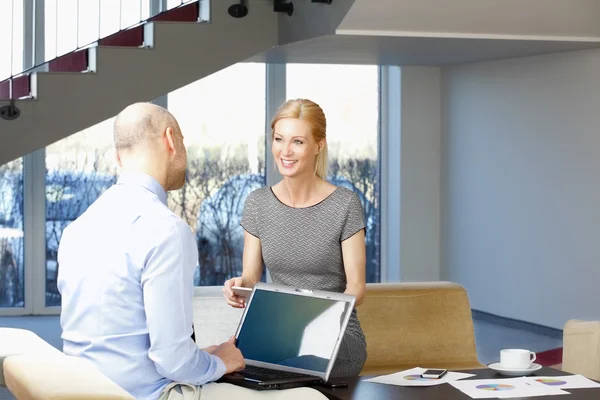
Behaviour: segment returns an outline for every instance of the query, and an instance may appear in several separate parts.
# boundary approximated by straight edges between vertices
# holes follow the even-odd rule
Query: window
[[[46,239],[46,307],[60,306],[60,295],[57,289],[57,275],[58,271],[57,256],[58,246],[64,229],[79,216],[107,189],[116,182],[117,165],[115,161],[112,138],[112,125],[114,117],[46,147],[46,176],[45,180],[46,206],[46,221],[45,225]]]
[[[333,184],[351,189],[359,195],[365,212],[367,253],[367,282],[380,282],[380,238],[379,221],[380,217],[379,110],[379,75],[377,66],[352,65],[288,64],[286,72],[287,79],[286,94],[287,99],[300,98],[307,98],[319,104],[324,111],[327,119],[327,137],[329,157],[329,179]]]
[[[199,267],[195,276],[195,285],[221,285],[230,277],[242,275],[243,230],[239,225],[246,196],[253,190],[265,185],[265,65],[258,63],[240,63],[232,66],[173,92],[168,95],[168,107],[178,120],[185,138],[188,152],[188,174],[187,183],[183,189],[169,194],[169,206],[179,214],[196,232],[199,254]]]
[[[23,179],[23,167],[22,158],[1,166],[0,167],[0,207],[0,307],[24,307],[25,300],[24,285],[24,232],[23,228],[24,210],[23,196],[24,192]]]
[[[246,196],[253,190],[266,185],[266,147],[265,124],[273,115],[266,115],[266,65],[259,63],[239,63],[166,95],[162,98],[180,123],[188,151],[188,174],[183,189],[168,194],[169,206],[190,225],[196,236],[199,255],[195,285],[222,285],[225,279],[242,273],[243,230],[239,225]],[[35,312],[54,313],[60,304],[60,296],[56,288],[58,247],[64,228],[83,213],[117,179],[117,166],[113,155],[112,118],[49,146],[43,151],[33,153],[0,167],[0,306],[6,314]],[[327,117],[330,163],[329,178],[334,184],[344,186],[358,193],[364,207],[367,226],[367,281],[380,281],[379,99],[379,79],[377,66],[289,64],[287,68],[287,82],[271,85],[274,98],[284,98],[276,92],[286,90],[286,98],[304,97],[314,100],[322,106]],[[27,249],[24,248],[24,218],[26,206],[34,230]],[[41,276],[37,268],[45,271],[39,290],[36,286]],[[25,271],[25,261],[34,271]],[[36,196],[43,189],[46,196]]]
[[[22,1],[12,1],[7,4],[2,4],[2,12],[0,12],[0,36],[2,39],[0,42],[0,82],[14,74],[17,74],[23,70],[23,48],[24,44],[23,25],[23,17],[24,13]]]

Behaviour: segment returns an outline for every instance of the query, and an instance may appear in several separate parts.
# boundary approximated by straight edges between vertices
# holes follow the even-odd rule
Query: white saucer
[[[500,363],[491,363],[488,367],[496,371],[501,375],[508,376],[525,376],[530,375],[535,372],[541,369],[543,367],[540,365],[533,362],[529,368],[521,369],[508,368],[502,367]]]

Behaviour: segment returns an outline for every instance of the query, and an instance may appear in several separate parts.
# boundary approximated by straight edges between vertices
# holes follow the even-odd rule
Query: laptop
[[[245,359],[246,367],[241,371],[223,376],[220,381],[259,390],[288,388],[313,385],[328,381],[355,302],[355,296],[332,292],[307,290],[261,282],[255,285],[242,316],[236,334],[236,343]]]

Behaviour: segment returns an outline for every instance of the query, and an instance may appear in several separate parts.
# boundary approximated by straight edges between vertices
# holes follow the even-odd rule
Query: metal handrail
[[[56,27],[55,40],[55,54],[53,58],[36,63],[34,58],[32,67],[24,68],[17,72],[13,71],[14,63],[13,57],[15,41],[14,34],[15,28],[14,24],[15,2],[20,0],[12,0],[11,20],[10,63],[10,76],[0,77],[0,82],[12,81],[14,79],[31,73],[59,58],[86,48],[95,46],[100,40],[116,34],[144,24],[151,19],[168,12],[176,8],[182,7],[203,0],[118,0],[119,8],[119,29],[103,34],[102,31],[102,4],[106,5],[109,1],[107,0],[98,0],[98,30],[97,37],[93,40],[80,45],[80,16],[81,14],[80,5],[82,1],[90,4],[89,0],[46,0],[46,5],[53,1],[55,5],[54,12],[54,23]],[[59,54],[59,41],[58,28],[60,20],[59,11],[59,3],[63,5],[69,1],[76,4],[76,44],[75,48]],[[139,6],[139,17],[135,22],[123,27],[123,4],[134,4],[135,1]],[[162,7],[156,13],[152,13],[151,7],[152,1],[161,3]],[[47,21],[46,20],[41,24],[34,20],[34,30],[41,26],[45,26]],[[29,0],[34,2],[34,6],[33,15],[37,15],[38,0]],[[110,0],[111,4],[116,4],[115,0]],[[144,12],[144,6],[147,6],[147,12]],[[35,38],[32,41],[35,50]],[[199,20],[203,17],[199,15]],[[0,55],[0,60],[4,59]]]

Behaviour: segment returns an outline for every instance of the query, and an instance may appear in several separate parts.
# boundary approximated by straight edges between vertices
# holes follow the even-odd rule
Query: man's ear
[[[176,150],[174,136],[175,133],[171,127],[167,127],[164,133],[165,139],[165,143],[170,153],[175,154]]]

